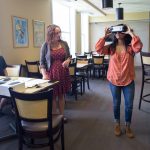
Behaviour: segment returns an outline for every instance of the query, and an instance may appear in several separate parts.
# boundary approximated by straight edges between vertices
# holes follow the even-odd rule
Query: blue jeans
[[[109,83],[111,91],[113,98],[113,106],[114,116],[115,122],[121,123],[120,122],[120,112],[121,96],[121,91],[123,91],[125,102],[125,120],[126,124],[129,124],[130,126],[132,116],[133,104],[135,89],[135,84],[133,80],[129,85],[125,86],[116,86],[111,83]]]

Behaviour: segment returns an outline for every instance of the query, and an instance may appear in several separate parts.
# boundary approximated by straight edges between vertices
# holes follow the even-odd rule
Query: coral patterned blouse
[[[97,42],[95,47],[97,52],[101,54],[109,54],[111,55],[110,59],[109,66],[107,74],[107,79],[113,84],[117,86],[125,86],[129,84],[134,80],[135,76],[134,63],[134,59],[133,54],[141,51],[143,45],[138,36],[134,36],[133,38],[132,36],[131,46],[130,44],[127,48],[127,50],[123,50],[119,53],[115,51],[113,54],[110,48],[110,51],[106,50],[103,49],[105,44],[105,39],[104,37],[99,39],[99,41]]]

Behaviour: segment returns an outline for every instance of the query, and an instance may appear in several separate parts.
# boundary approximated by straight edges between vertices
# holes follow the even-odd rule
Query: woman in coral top
[[[122,132],[121,133],[120,120],[120,113],[121,95],[121,91],[123,91],[125,102],[125,129],[127,137],[131,138],[135,137],[130,127],[131,123],[132,116],[133,104],[135,89],[135,85],[134,80],[135,76],[134,65],[134,57],[135,53],[137,53],[141,51],[143,45],[139,37],[135,35],[133,31],[129,26],[121,24],[120,24],[116,26],[115,27],[114,31],[109,28],[105,28],[105,36],[99,39],[95,47],[97,52],[101,54],[106,54],[110,55],[110,59],[108,71],[107,76],[110,86],[110,88],[113,98],[113,108],[115,124],[114,129],[114,133],[116,136],[120,136]],[[113,43],[105,46],[105,40],[112,34],[113,36]],[[124,27],[124,31],[119,31],[120,27]],[[118,29],[116,28],[119,27]]]

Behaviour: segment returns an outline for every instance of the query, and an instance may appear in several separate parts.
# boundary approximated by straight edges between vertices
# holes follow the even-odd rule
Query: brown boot
[[[131,126],[126,126],[125,130],[126,134],[127,137],[130,138],[134,138],[134,135],[130,127]]]
[[[121,128],[119,123],[116,123],[114,127],[114,133],[116,136],[120,136],[121,134]]]

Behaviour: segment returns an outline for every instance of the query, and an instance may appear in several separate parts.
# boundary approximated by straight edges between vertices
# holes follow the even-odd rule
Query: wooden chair
[[[105,77],[107,76],[108,66],[109,68],[110,55],[104,55],[104,64],[103,62],[104,66],[104,71],[105,69],[104,73]]]
[[[92,52],[84,52],[84,55],[88,56],[86,57],[91,57],[92,56]]]
[[[21,76],[21,73],[22,65],[7,65],[6,72],[7,70],[8,79],[7,77],[8,81],[10,78],[8,77],[17,77]],[[5,106],[5,105],[10,104],[11,104],[11,110],[13,113],[13,108],[14,108],[11,98],[7,98],[2,96],[0,98],[3,98],[3,102],[1,103],[2,107],[2,111],[3,109]]]
[[[87,55],[77,55],[76,58],[79,59],[87,59]]]
[[[64,128],[63,115],[52,115],[52,100],[53,90],[51,89],[47,90],[49,91],[44,91],[36,93],[29,94],[25,93],[21,93],[13,90],[14,89],[10,89],[10,93],[12,97],[13,102],[15,109],[17,129],[18,138],[19,142],[19,150],[23,150],[23,144],[25,144],[30,147],[37,147],[50,146],[50,150],[54,150],[54,144],[61,136],[61,149],[64,150]],[[41,141],[44,141],[39,143],[35,139],[43,139],[41,138],[45,138]],[[46,141],[45,137],[46,138],[48,139]]]
[[[27,72],[27,76],[33,78],[42,78],[42,74],[40,73],[39,66],[39,61],[29,61],[25,60],[26,68]]]
[[[146,84],[150,84],[150,52],[142,52],[140,53],[141,57],[142,71],[142,80],[141,91],[139,103],[139,110],[141,107],[141,102],[144,101],[150,103],[150,98],[147,98],[150,96],[150,92],[146,94],[143,94],[144,89],[144,85]]]
[[[8,76],[17,77],[21,76],[21,73],[22,65],[7,65],[6,71],[7,71]]]
[[[77,96],[78,92],[77,88],[80,87],[80,92],[82,96],[82,78],[81,77],[77,77],[76,72],[76,63],[70,63],[69,68],[69,73],[71,78],[71,82],[72,86],[71,85],[72,90],[72,94],[76,95],[75,96],[76,101],[77,100]]]
[[[89,60],[85,58],[76,58],[76,64],[78,67],[78,64],[82,64],[86,66],[84,67],[78,68],[77,66],[77,70],[76,74],[78,77],[82,77],[83,83],[83,92],[85,92],[85,82],[87,82],[87,86],[89,90],[90,89],[89,76]]]
[[[93,61],[93,77],[96,77],[97,72],[100,78],[101,74],[103,79],[104,79],[105,74],[104,70],[105,72],[104,67],[104,56],[94,56],[94,54],[92,57]]]
[[[89,60],[89,63],[92,64],[92,52],[91,51],[89,52],[84,52],[84,55],[86,55],[88,60]],[[90,76],[91,78],[92,66],[93,65],[89,66]]]

